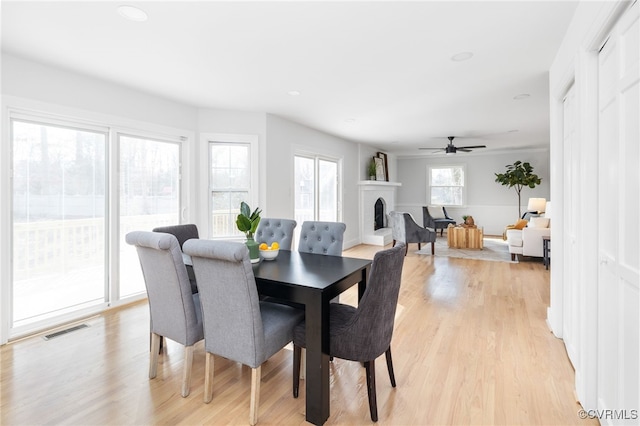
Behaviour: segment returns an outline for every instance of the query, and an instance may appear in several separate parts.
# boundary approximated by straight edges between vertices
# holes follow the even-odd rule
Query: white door
[[[640,258],[640,223],[638,216],[640,209],[640,176],[638,172],[640,161],[640,119],[640,75],[639,66],[640,47],[639,8],[637,2],[618,22],[599,55],[599,131],[598,246],[599,267],[598,286],[598,410],[608,410],[600,419],[603,424],[637,424],[640,405],[639,382],[640,301],[639,280]]]

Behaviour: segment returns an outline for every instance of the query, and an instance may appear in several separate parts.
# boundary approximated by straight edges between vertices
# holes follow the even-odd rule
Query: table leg
[[[325,300],[314,300],[307,304],[305,312],[306,332],[306,377],[305,381],[306,391],[306,420],[316,425],[321,425],[328,419],[330,411],[329,366],[329,332],[329,299]],[[320,292],[315,298],[322,299]]]

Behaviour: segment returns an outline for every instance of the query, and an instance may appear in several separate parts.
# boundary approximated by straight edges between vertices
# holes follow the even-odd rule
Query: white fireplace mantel
[[[360,230],[361,240],[363,244],[367,244],[384,246],[392,242],[391,228],[386,225],[386,227],[374,231],[374,206],[378,198],[383,198],[385,205],[385,216],[395,209],[395,200],[397,187],[402,185],[398,182],[376,181],[367,180],[358,182],[360,195]]]

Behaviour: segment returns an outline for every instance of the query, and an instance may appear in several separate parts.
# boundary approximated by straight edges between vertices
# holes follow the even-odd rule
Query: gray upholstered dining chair
[[[365,291],[356,308],[352,306],[336,303],[330,304],[329,319],[329,356],[364,363],[366,374],[371,420],[378,421],[375,379],[375,360],[384,353],[392,387],[396,386],[390,347],[394,326],[394,320],[399,293],[404,256],[404,244],[401,243],[392,248],[375,253]],[[297,398],[299,391],[301,348],[306,347],[305,323],[303,322],[294,328],[294,353],[293,396]]]
[[[299,252],[338,256],[342,255],[343,242],[346,225],[340,222],[306,221],[302,223],[298,247]]]
[[[290,219],[268,218],[262,218],[258,225],[255,236],[255,241],[258,243],[267,243],[268,245],[275,241],[278,242],[280,249],[287,250],[291,250],[294,234],[294,230],[297,224],[295,220]]]
[[[446,215],[446,211],[443,206],[443,211],[446,217],[442,218],[434,218],[430,213],[427,206],[423,206],[423,226],[426,228],[432,228],[436,230],[440,229],[441,237],[443,234],[443,230],[447,228],[449,224],[456,224],[455,220],[451,219]]]
[[[389,213],[392,226],[392,231],[393,245],[395,246],[397,242],[401,242],[405,243],[405,256],[407,252],[409,243],[417,243],[419,251],[422,243],[431,243],[431,254],[435,254],[435,249],[436,231],[431,228],[423,228],[417,224],[409,213],[393,211]]]
[[[149,378],[156,378],[159,349],[162,338],[168,338],[185,346],[182,388],[182,397],[188,396],[190,390],[191,370],[194,344],[203,339],[203,327],[200,303],[198,294],[192,294],[188,277],[177,238],[172,234],[141,231],[128,232],[125,238],[127,243],[136,247],[143,273],[148,296],[151,321],[151,340]]]
[[[199,239],[198,227],[194,224],[181,224],[171,226],[157,227],[152,230],[154,232],[160,232],[172,234],[177,238],[180,248],[182,251],[183,243],[192,238]],[[193,293],[197,293],[197,287],[190,258],[183,253],[183,260],[187,269],[192,292]]]
[[[244,364],[252,368],[250,411],[250,425],[257,424],[260,389],[261,366],[265,361],[292,341],[293,329],[304,317],[304,311],[293,307],[259,300],[248,249],[245,244],[225,241],[197,240],[193,239],[185,242],[184,251],[192,257],[202,306],[206,357],[204,401],[209,404],[213,397],[213,354]]]

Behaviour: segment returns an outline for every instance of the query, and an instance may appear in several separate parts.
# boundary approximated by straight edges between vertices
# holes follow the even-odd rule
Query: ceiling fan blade
[[[475,146],[469,146],[457,147],[458,150],[467,149],[471,149],[486,148],[486,146],[484,145],[477,145]]]
[[[472,152],[472,150],[471,149],[463,148],[457,148],[457,151],[466,152]]]
[[[424,147],[420,147],[417,149],[424,150],[432,150],[443,151],[446,149],[444,148],[436,148]]]

